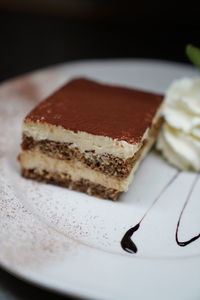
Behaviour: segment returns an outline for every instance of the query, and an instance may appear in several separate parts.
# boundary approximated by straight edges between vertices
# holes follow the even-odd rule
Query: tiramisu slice
[[[23,176],[44,182],[57,184],[95,196],[108,199],[117,200],[121,192],[126,191],[141,160],[147,153],[155,141],[160,123],[159,111],[163,96],[142,91],[115,86],[101,84],[84,78],[79,78],[69,82],[40,104],[28,114],[23,123],[23,132],[22,151],[19,157]]]

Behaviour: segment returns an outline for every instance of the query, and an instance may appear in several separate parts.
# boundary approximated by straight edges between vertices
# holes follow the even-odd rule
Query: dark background
[[[153,58],[183,62],[188,62],[185,53],[185,45],[189,43],[199,46],[200,40],[199,9],[192,3],[181,4],[164,1],[157,2],[151,1],[140,1],[60,0],[0,0],[0,81],[32,70],[54,64],[78,59],[99,58],[113,58],[128,57]]]
[[[198,8],[191,2],[179,4],[166,1],[141,1],[66,0],[0,0],[0,81],[37,69],[54,64],[80,59],[101,58],[150,58],[189,63],[185,54],[185,45],[190,43],[200,47],[200,21]],[[0,269],[0,299],[12,300],[25,299],[63,299],[63,297],[39,289],[17,279]]]

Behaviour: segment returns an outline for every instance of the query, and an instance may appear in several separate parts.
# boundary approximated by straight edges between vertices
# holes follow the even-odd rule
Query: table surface
[[[64,299],[68,300],[79,299],[69,296],[65,296],[59,295],[53,292],[50,292],[46,290],[24,282],[23,281],[16,278],[8,273],[4,270],[0,268],[0,300],[25,300],[46,299],[51,300],[55,299],[60,300],[64,300]]]
[[[89,2],[98,6],[95,11],[99,13],[99,17],[85,15],[85,11],[78,10],[85,16],[80,16],[68,17],[64,15],[60,16],[42,13],[30,13],[11,11],[5,11],[1,10],[1,0],[0,3],[0,34],[1,38],[0,57],[0,81],[34,70],[59,63],[74,60],[95,58],[129,58],[133,57],[158,59],[182,62],[188,62],[185,52],[185,47],[187,43],[199,45],[199,37],[200,33],[198,19],[198,10],[194,8],[194,12],[190,14],[187,10],[194,6],[187,7],[179,13],[179,6],[166,9],[168,2],[164,3],[163,8],[157,7],[157,3],[150,2],[142,5],[137,1],[125,1],[133,4],[126,4],[122,1],[116,5],[117,1],[90,1]],[[47,1],[27,1],[30,2],[36,2],[43,7]],[[26,1],[18,0],[13,1],[2,1],[10,3],[21,2],[25,5]],[[113,3],[109,9],[105,6],[110,2]],[[51,2],[58,2],[63,4],[68,1],[54,1]],[[99,8],[100,2],[104,2],[103,6]],[[81,3],[81,0],[73,2]]]

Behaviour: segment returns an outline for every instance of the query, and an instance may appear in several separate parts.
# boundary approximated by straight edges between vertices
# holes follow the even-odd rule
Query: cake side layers
[[[86,193],[89,195],[105,199],[116,200],[118,199],[121,193],[120,191],[100,185],[101,184],[96,184],[87,179],[81,178],[78,180],[72,180],[70,175],[65,173],[61,173],[49,172],[45,170],[31,169],[22,169],[22,176],[29,179],[33,179],[38,181],[41,182],[53,184],[65,187],[81,192]]]
[[[126,191],[128,190],[128,185],[132,182],[133,176],[138,167],[140,163],[152,146],[155,140],[155,137],[151,137],[148,142],[143,148],[140,157],[137,161],[133,168],[128,177],[124,178],[115,178],[101,173],[84,166],[81,162],[77,161],[66,161],[58,159],[52,158],[38,151],[34,150],[24,151],[20,154],[19,159],[22,169],[25,170],[27,175],[29,170],[32,179],[32,174],[40,174],[40,178],[46,172],[49,174],[53,174],[57,177],[61,176],[63,179],[63,185],[66,176],[70,176],[70,180],[77,182],[83,179],[89,180],[92,184],[99,184],[105,188],[113,189],[119,192]],[[46,174],[44,179],[46,181]],[[25,176],[28,177],[28,175]]]
[[[147,130],[145,136],[146,138],[142,139],[142,143],[138,144],[138,149],[131,158],[123,159],[108,153],[97,154],[94,149],[84,151],[72,143],[63,143],[50,140],[47,139],[43,140],[35,140],[30,136],[23,135],[22,148],[24,150],[34,150],[39,151],[45,154],[50,157],[63,160],[74,161],[79,161],[87,167],[103,173],[104,174],[112,176],[119,178],[124,178],[128,176],[138,159],[139,159],[142,152],[143,148],[148,142],[151,137],[156,138],[158,130],[162,121],[161,119],[158,119],[156,124],[155,122],[151,128]]]
[[[76,147],[71,147],[71,143],[61,143],[53,141],[47,140],[36,141],[31,138],[24,135],[22,143],[22,149],[25,151],[30,150],[39,151],[44,154],[52,158],[68,161],[80,161],[84,165],[89,168],[100,172],[107,175],[112,176],[119,178],[124,178],[128,176],[134,164],[139,157],[141,153],[142,149],[146,142],[146,140],[144,140],[139,150],[131,157],[125,160],[107,153],[101,154],[96,154],[94,150],[87,150],[82,152]]]

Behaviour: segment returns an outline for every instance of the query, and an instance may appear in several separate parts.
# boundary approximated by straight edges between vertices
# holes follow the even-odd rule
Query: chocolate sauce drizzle
[[[193,242],[199,238],[200,238],[200,233],[197,235],[186,241],[179,241],[178,235],[180,222],[185,209],[190,199],[194,189],[196,185],[199,178],[199,174],[196,175],[198,176],[196,176],[194,181],[188,194],[185,202],[181,211],[178,221],[176,229],[175,237],[176,241],[177,244],[182,247],[186,246]]]
[[[123,237],[121,241],[121,246],[123,249],[124,250],[129,253],[137,253],[138,250],[136,245],[135,244],[131,239],[132,236],[134,232],[135,232],[139,229],[140,225],[140,222],[138,223],[133,227],[128,230]]]
[[[140,228],[141,223],[152,208],[160,198],[163,194],[173,182],[177,177],[179,175],[180,171],[177,171],[175,174],[167,183],[162,189],[158,195],[147,210],[144,214],[140,221],[133,227],[128,230],[124,235],[121,241],[121,246],[123,249],[124,250],[129,253],[137,253],[138,250],[137,247],[131,238],[134,233]]]

